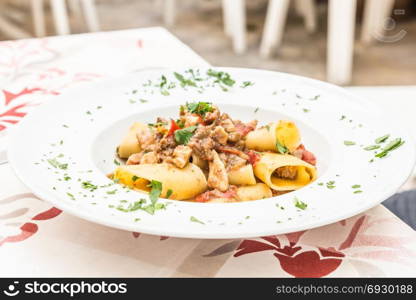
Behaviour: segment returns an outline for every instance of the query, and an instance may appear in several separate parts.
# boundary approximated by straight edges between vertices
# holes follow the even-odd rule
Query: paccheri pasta
[[[316,157],[301,144],[300,131],[293,122],[282,120],[258,127],[256,119],[247,123],[232,119],[227,113],[221,113],[217,107],[207,102],[193,102],[180,106],[179,118],[175,120],[158,117],[155,123],[147,124],[136,122],[131,126],[117,149],[118,157],[127,159],[126,165],[120,166],[115,170],[113,177],[116,181],[133,189],[145,192],[150,192],[149,182],[158,181],[162,184],[161,197],[166,197],[171,199],[201,202],[229,202],[248,201],[267,198],[298,189],[316,180]]]

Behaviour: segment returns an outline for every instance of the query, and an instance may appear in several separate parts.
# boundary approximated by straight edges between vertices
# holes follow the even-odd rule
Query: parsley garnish
[[[285,154],[289,152],[288,148],[283,145],[277,140],[276,143],[276,148],[278,152],[278,153]]]
[[[344,145],[349,146],[355,145],[356,143],[352,141],[344,141]]]
[[[295,198],[295,206],[300,209],[303,210],[305,210],[306,209],[308,205],[300,200],[296,197]]]
[[[175,141],[179,144],[181,144],[186,145],[189,141],[193,135],[195,130],[196,130],[197,126],[192,126],[177,130],[174,133]]]
[[[166,198],[168,198],[172,195],[173,191],[172,189],[168,189],[166,196]]]
[[[385,142],[390,136],[390,134],[386,134],[386,135],[380,137],[375,140],[375,143],[379,144]]]
[[[250,81],[244,81],[241,85],[241,86],[239,87],[244,88],[254,85],[254,83]]]
[[[401,138],[397,138],[392,141],[386,146],[383,148],[381,152],[375,155],[376,157],[381,158],[386,156],[389,152],[394,150],[398,148],[399,147],[404,144],[404,142]]]
[[[68,164],[61,163],[55,158],[51,159],[48,159],[47,162],[55,168],[60,168],[58,169],[66,170],[68,168]]]
[[[191,216],[190,219],[191,222],[199,223],[203,225],[205,225],[205,223],[196,218],[197,217]]]
[[[146,200],[144,199],[140,199],[140,200],[128,205],[127,207],[119,206],[116,208],[120,211],[125,212],[130,212],[138,210],[142,210],[152,215],[158,210],[166,208],[166,204],[162,203],[158,203],[157,201],[161,194],[162,190],[162,183],[158,181],[154,180],[153,179],[149,185],[151,188],[151,190],[149,194],[150,204],[146,205]]]
[[[361,185],[356,184],[351,187],[354,189],[356,189],[361,187]]]
[[[213,106],[208,102],[192,102],[190,103],[186,103],[186,107],[189,113],[194,113],[203,116],[208,112],[212,112],[213,110]]]
[[[90,190],[91,192],[97,189],[98,187],[98,186],[93,184],[89,181],[85,181],[81,183],[82,187],[82,188]]]
[[[162,191],[162,183],[158,181],[154,180],[153,179],[149,185],[150,188],[151,186],[151,192],[150,190],[149,197],[150,199],[152,204],[155,204],[157,201]]]
[[[368,146],[364,148],[363,149],[367,151],[375,150],[376,149],[380,148],[380,145],[371,145],[369,146]]]
[[[332,189],[336,187],[335,185],[335,181],[328,181],[326,184],[326,186],[328,189]]]
[[[74,195],[68,192],[67,193],[67,194],[70,198],[71,200],[75,200],[75,199]]]
[[[117,159],[113,159],[115,160],[113,161],[115,165],[120,165],[120,163]]]
[[[210,69],[207,71],[207,75],[211,77],[215,78],[214,84],[215,83],[221,84],[220,85],[223,91],[228,91],[228,89],[222,85],[224,85],[230,87],[231,87],[235,84],[235,80],[232,79],[229,73],[224,72],[220,71],[217,71]]]
[[[174,72],[174,75],[176,78],[180,83],[182,87],[189,86],[195,87],[197,86],[195,82],[193,80],[187,79],[182,75],[180,73]]]
[[[139,177],[135,175],[132,176],[132,181],[134,182],[139,179]]]

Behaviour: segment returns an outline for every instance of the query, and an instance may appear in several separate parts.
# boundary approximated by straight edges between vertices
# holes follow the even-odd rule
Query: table
[[[13,277],[32,276],[50,276],[167,277],[279,277],[328,276],[332,277],[357,276],[416,276],[416,233],[381,205],[355,217],[316,229],[283,235],[242,240],[209,240],[183,239],[145,235],[140,233],[123,231],[98,225],[69,215],[36,198],[14,175],[10,164],[0,164],[0,275]],[[5,42],[0,43],[0,134],[6,136],[8,130],[38,103],[51,100],[57,95],[91,82],[145,68],[208,65],[205,61],[164,29],[160,28],[141,29]],[[372,93],[375,88],[363,88],[362,93]]]

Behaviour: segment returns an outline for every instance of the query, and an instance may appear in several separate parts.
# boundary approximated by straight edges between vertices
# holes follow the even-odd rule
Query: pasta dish
[[[208,102],[192,102],[180,106],[178,120],[159,117],[153,123],[145,124],[137,121],[131,126],[117,149],[118,157],[126,160],[125,165],[119,165],[111,176],[117,182],[136,190],[150,193],[152,181],[158,181],[162,185],[160,196],[164,198],[202,202],[232,202],[247,201],[268,198],[299,189],[316,179],[316,158],[301,142],[300,131],[292,121],[280,120],[258,127],[258,120],[253,120],[246,123],[239,120],[232,119],[229,114],[220,111],[218,107]]]

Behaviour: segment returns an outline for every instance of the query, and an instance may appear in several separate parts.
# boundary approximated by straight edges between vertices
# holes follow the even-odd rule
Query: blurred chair
[[[72,12],[78,14],[82,11],[89,31],[99,31],[99,24],[94,0],[67,0]],[[56,33],[59,35],[70,34],[70,28],[67,8],[67,4],[65,0],[48,0],[50,5],[54,23]],[[42,37],[46,35],[45,12],[45,0],[28,0],[30,3],[33,22],[34,34],[37,37]],[[22,30],[17,26],[7,21],[4,11],[5,12],[9,13],[7,6],[5,9],[0,10],[0,30],[4,31],[13,38],[25,38],[30,36],[29,33]],[[2,5],[7,5],[7,2]]]
[[[223,20],[225,33],[232,38],[234,52],[238,54],[244,53],[246,49],[246,23],[245,4],[245,0],[222,0]],[[163,0],[163,6],[164,4],[163,12],[163,16],[164,22],[166,26],[173,26],[175,19],[175,4],[176,0]]]
[[[327,81],[337,84],[348,84],[351,80],[353,58],[354,36],[356,13],[356,6],[357,0],[329,0],[328,17],[327,61]],[[260,49],[260,55],[263,57],[269,57],[273,49],[278,47],[281,43],[289,5],[289,0],[269,0],[269,2]],[[365,9],[361,36],[361,40],[365,43],[369,43],[374,40],[375,34],[381,35],[383,31],[383,22],[391,13],[394,4],[394,0],[366,0],[365,5]],[[295,6],[305,18],[305,25],[308,31],[312,31],[316,29],[315,10],[315,5],[314,0],[295,0]]]
[[[98,31],[99,29],[98,15],[97,14],[95,4],[95,0],[68,0],[69,6],[73,13],[78,13],[81,11],[80,6],[82,9],[83,15],[86,22],[87,28],[90,32]],[[67,7],[65,0],[49,0],[51,7],[54,20],[55,28],[57,34],[60,35],[69,34],[70,30]],[[33,4],[33,2],[41,2],[35,5],[38,10],[37,14],[41,15],[40,10],[43,10],[43,0],[31,0]],[[36,13],[33,13],[34,19],[36,19],[35,23],[39,23],[34,28],[42,28],[41,17],[35,18]],[[42,29],[39,29],[38,32],[42,33]],[[44,29],[44,22],[43,27]]]
[[[279,47],[281,43],[285,24],[289,8],[290,0],[269,0],[266,18],[260,48],[260,55],[265,58],[271,56],[272,50]],[[314,32],[316,29],[316,22],[315,5],[314,0],[295,0],[294,2],[297,12],[304,17],[306,29],[310,32]]]

